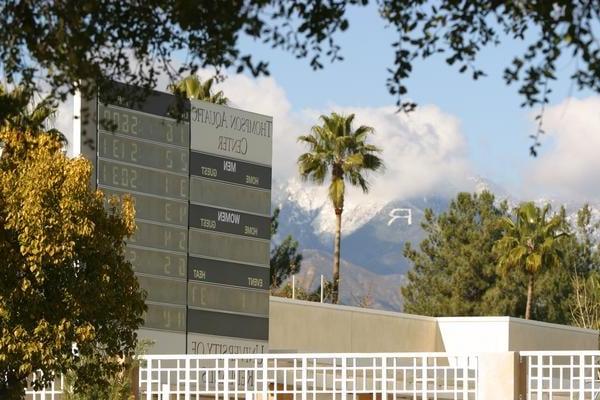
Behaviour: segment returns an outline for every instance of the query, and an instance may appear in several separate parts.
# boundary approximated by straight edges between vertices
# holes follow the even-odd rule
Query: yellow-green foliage
[[[44,378],[38,381],[39,386],[46,383],[55,375],[70,370],[76,372],[75,389],[100,384],[121,368],[120,357],[129,356],[135,347],[136,340],[135,331],[142,322],[141,318],[145,308],[143,294],[129,264],[123,257],[124,238],[132,235],[135,229],[134,210],[131,199],[110,199],[111,209],[105,212],[103,194],[89,190],[91,167],[89,162],[81,158],[70,159],[62,153],[61,144],[56,135],[5,127],[0,130],[0,144],[3,148],[0,162],[0,399],[20,399],[26,378],[34,371],[41,370]],[[80,356],[73,354],[72,348],[75,343]]]
[[[140,356],[145,355],[148,348],[154,344],[152,341],[146,340],[139,341],[135,351],[135,356],[124,359],[123,369],[109,378],[107,384],[91,386],[82,391],[75,392],[71,386],[77,377],[74,373],[68,373],[66,377],[66,387],[63,393],[63,400],[135,400],[135,389],[132,384],[136,381],[135,376],[138,372],[140,364]]]

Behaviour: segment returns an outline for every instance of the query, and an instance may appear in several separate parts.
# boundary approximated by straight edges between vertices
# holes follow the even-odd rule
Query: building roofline
[[[377,310],[345,305],[340,305],[308,301],[274,296],[270,296],[270,300],[276,302],[323,308],[332,309],[336,309],[340,311],[353,312],[375,315],[379,315],[400,318],[411,319],[432,322],[436,322],[437,318],[433,317],[416,315],[391,311]]]
[[[389,311],[370,309],[353,306],[324,303],[293,299],[275,296],[270,296],[271,301],[282,303],[294,304],[302,306],[306,306],[329,309],[336,309],[340,311],[386,316],[400,318],[417,320],[440,323],[450,322],[461,323],[486,322],[501,322],[509,324],[535,325],[533,326],[545,327],[564,330],[586,334],[599,335],[597,330],[572,326],[546,322],[506,316],[485,316],[469,317],[465,316],[457,317],[432,317]]]
[[[598,331],[593,329],[584,328],[573,326],[534,320],[528,320],[521,318],[506,316],[480,316],[476,317],[441,317],[435,318],[440,322],[462,322],[466,323],[473,322],[506,322],[510,324],[515,324],[530,325],[566,330],[573,332],[579,332],[581,333],[598,335]]]

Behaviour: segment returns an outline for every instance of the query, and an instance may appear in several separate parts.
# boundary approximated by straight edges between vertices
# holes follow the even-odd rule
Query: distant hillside
[[[403,284],[404,274],[397,274],[379,275],[364,268],[346,261],[341,262],[341,303],[358,306],[366,300],[370,308],[393,310],[402,310],[402,301],[399,288]],[[332,258],[330,253],[314,250],[303,250],[304,258],[301,271],[296,276],[296,285],[308,291],[315,290],[320,284],[320,275],[324,275],[330,281],[332,272]]]
[[[446,210],[453,196],[445,195],[434,195],[426,197],[396,200],[388,203],[382,203],[375,198],[359,204],[348,203],[344,210],[342,236],[341,299],[343,304],[357,305],[366,295],[373,298],[372,308],[401,311],[402,301],[399,289],[410,264],[403,254],[405,243],[410,242],[417,246],[425,236],[421,224],[425,209],[430,208],[439,213]],[[302,269],[297,276],[297,282],[310,290],[318,287],[321,274],[331,278],[332,263],[331,259],[335,218],[323,187],[316,188],[290,181],[275,188],[273,205],[281,208],[279,230],[276,241],[290,233],[299,241],[304,258]],[[512,207],[520,201],[510,196],[500,187],[480,178],[472,178],[472,192],[491,190],[500,199],[507,199]],[[569,221],[576,222],[575,214],[582,204],[566,204]],[[560,209],[561,203],[547,199],[538,199],[539,203],[551,202],[554,210]],[[596,220],[600,219],[600,207],[594,206],[593,211]]]

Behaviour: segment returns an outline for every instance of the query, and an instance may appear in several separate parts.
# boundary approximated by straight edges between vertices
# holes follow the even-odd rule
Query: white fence
[[[25,400],[59,400],[63,398],[64,389],[65,385],[64,377],[57,378],[50,386],[38,391],[35,391],[32,386],[32,381],[35,380],[35,373],[26,390]]]
[[[552,352],[544,351],[535,352],[520,352],[521,360],[526,363],[527,400],[549,400],[558,399],[581,400],[585,399],[600,400],[600,351],[556,351]]]
[[[272,354],[250,355],[150,355],[142,358],[139,373],[139,395],[141,400],[189,400],[212,399],[259,400],[320,400],[409,399],[418,400],[433,399],[476,400],[482,383],[478,374],[480,359],[475,355],[462,355],[443,353],[376,353],[372,354]],[[516,366],[515,377],[519,370],[525,379],[522,392],[526,400],[600,400],[600,351],[542,351],[538,352],[520,352],[521,364]],[[60,400],[64,383],[62,379],[43,391],[28,389],[26,398],[33,400]]]
[[[390,398],[475,400],[477,396],[477,357],[442,353],[378,353],[374,354],[292,354],[226,355],[150,356],[143,357],[139,372],[140,399],[159,399],[196,400],[208,398],[221,399],[280,399],[309,400],[332,399],[386,399]]]

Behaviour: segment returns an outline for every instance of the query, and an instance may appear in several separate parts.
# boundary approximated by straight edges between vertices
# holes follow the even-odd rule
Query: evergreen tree
[[[506,205],[495,206],[495,196],[487,191],[479,194],[460,193],[450,204],[448,210],[436,216],[431,209],[426,209],[422,227],[428,236],[419,244],[419,250],[415,249],[411,243],[406,244],[404,254],[412,263],[414,267],[407,273],[408,284],[401,289],[404,300],[404,310],[410,313],[435,316],[472,315],[482,315],[486,313],[482,301],[486,293],[494,284],[496,279],[495,266],[495,259],[492,253],[493,243],[500,238],[500,231],[497,226],[498,218],[506,214]]]
[[[404,299],[404,311],[412,313],[435,316],[464,316],[505,315],[524,318],[527,300],[527,274],[517,269],[506,275],[500,274],[497,268],[497,257],[493,251],[493,244],[503,236],[498,220],[508,216],[508,206],[504,203],[497,204],[492,193],[485,192],[478,194],[460,193],[450,204],[448,210],[437,215],[427,209],[422,226],[426,233],[426,237],[416,250],[409,242],[405,248],[405,255],[413,264],[407,275],[408,283],[401,289]],[[537,276],[537,281],[533,291],[532,312],[538,320],[565,324],[571,321],[570,300],[573,296],[572,275],[572,259],[576,256],[567,256],[577,252],[577,242],[568,237],[560,243],[564,262],[541,271]],[[562,225],[567,225],[565,213],[563,209],[558,215]]]
[[[270,264],[270,279],[271,291],[279,288],[284,281],[290,276],[300,272],[301,263],[303,256],[298,251],[299,244],[291,235],[287,235],[280,244],[274,245],[271,251]],[[280,208],[276,208],[271,219],[271,236],[274,236],[278,230],[278,220],[280,212]]]

